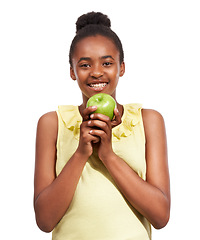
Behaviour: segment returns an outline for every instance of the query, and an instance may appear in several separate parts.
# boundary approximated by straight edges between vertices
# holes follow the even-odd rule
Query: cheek
[[[84,80],[88,75],[87,71],[80,70],[76,69],[75,74],[77,79],[82,80]]]
[[[118,80],[119,76],[120,76],[120,72],[118,66],[115,67],[115,68],[109,71],[110,76],[111,76],[117,80]]]

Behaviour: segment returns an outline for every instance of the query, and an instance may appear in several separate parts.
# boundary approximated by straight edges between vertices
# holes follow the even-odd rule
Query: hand
[[[102,161],[108,156],[111,154],[113,154],[112,143],[112,129],[121,123],[121,116],[118,110],[116,108],[114,111],[114,115],[115,115],[114,119],[111,121],[109,117],[98,113],[91,114],[90,116],[91,120],[88,121],[88,126],[91,127],[90,133],[93,137],[94,136],[98,137],[99,141],[98,142],[94,142],[93,146],[97,148],[98,155],[99,157]]]
[[[88,123],[90,118],[90,114],[96,110],[97,108],[96,106],[92,106],[83,110],[82,117],[83,117],[83,121],[81,125],[80,126],[80,136],[79,143],[78,147],[76,151],[80,153],[81,155],[86,157],[87,159],[93,152],[93,148],[92,143],[96,143],[100,140],[98,136],[91,135],[90,132],[92,129],[92,128]]]
[[[111,122],[112,129],[113,128],[117,126],[117,125],[121,124],[122,120],[121,119],[121,115],[118,109],[116,107],[114,110],[114,118]]]

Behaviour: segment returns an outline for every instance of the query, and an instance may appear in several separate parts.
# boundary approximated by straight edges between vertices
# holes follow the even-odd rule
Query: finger
[[[95,120],[99,120],[107,123],[107,124],[111,129],[111,121],[109,117],[105,115],[98,113],[94,113],[90,115],[90,119]]]
[[[114,113],[115,117],[111,122],[111,126],[114,127],[118,125],[122,122],[121,117],[121,115],[118,109],[116,109],[118,108],[114,109]]]
[[[92,128],[87,126],[87,122],[83,122],[81,125],[80,132],[80,141],[83,141],[84,143],[97,142],[100,140],[99,137],[95,136],[91,134],[90,135],[90,130],[92,130]]]
[[[93,135],[89,133],[90,135],[90,142],[94,143],[98,143],[100,140],[101,139],[97,136]]]
[[[92,113],[90,117],[93,122],[93,120],[97,120],[102,121],[100,122],[102,123],[98,122],[94,122],[94,127],[95,125],[95,123],[98,124],[96,126],[102,129],[108,134],[110,134],[112,128],[111,123],[111,121],[109,117],[105,115],[98,113],[94,113],[93,115]],[[103,123],[101,124],[103,125],[99,125],[99,124]],[[106,124],[106,125],[104,124],[105,122]]]
[[[90,130],[90,134],[94,136],[99,137],[99,139],[103,140],[106,139],[107,134],[102,130],[95,129],[91,129],[93,130]]]
[[[111,127],[108,126],[107,122],[99,120],[89,120],[88,122],[88,126],[97,129],[95,128],[100,129],[102,130],[108,134],[109,134]]]
[[[100,138],[96,136],[94,136],[95,138],[96,139],[92,140],[92,143],[96,144],[96,143],[100,142]]]
[[[89,107],[84,109],[82,114],[83,120],[84,121],[86,121],[90,119],[90,114],[94,112],[97,108],[97,106],[91,106]]]

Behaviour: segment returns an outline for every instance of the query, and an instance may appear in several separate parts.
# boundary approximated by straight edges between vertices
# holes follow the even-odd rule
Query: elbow
[[[41,225],[37,224],[37,225],[41,231],[46,232],[44,233],[48,233],[52,232],[53,229],[50,227],[45,225]]]
[[[40,199],[38,197],[34,202],[34,207],[36,223],[39,229],[44,232],[48,233],[52,232],[55,227],[55,221],[53,221],[53,218],[48,210],[48,209],[45,208],[43,202],[38,200]]]
[[[45,213],[42,209],[35,205],[34,207],[35,213],[35,217],[37,225],[41,231],[48,233],[49,233],[54,229],[55,225],[51,219],[53,218],[48,214],[45,214]]]
[[[162,219],[157,222],[153,224],[152,224],[155,229],[160,229],[164,228],[167,224],[169,220],[169,218],[165,218],[167,219]]]
[[[165,227],[168,223],[170,218],[170,200],[166,198],[165,197],[165,201],[163,202],[159,202],[162,204],[158,204],[157,213],[158,214],[154,215],[155,217],[153,222],[152,220],[152,224],[155,229],[161,229]]]
[[[161,229],[165,227],[169,221],[170,215],[170,211],[167,211],[163,214],[159,216],[161,217],[157,217],[157,219],[152,224],[155,229]]]
[[[48,222],[50,221],[46,221],[36,216],[36,221],[37,225],[41,231],[48,233],[53,232],[51,231],[55,228],[54,227],[53,225]]]

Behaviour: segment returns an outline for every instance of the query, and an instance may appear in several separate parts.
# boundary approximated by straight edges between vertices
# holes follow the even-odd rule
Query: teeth
[[[97,88],[104,87],[108,84],[106,83],[94,83],[90,84],[90,88],[91,87]]]

